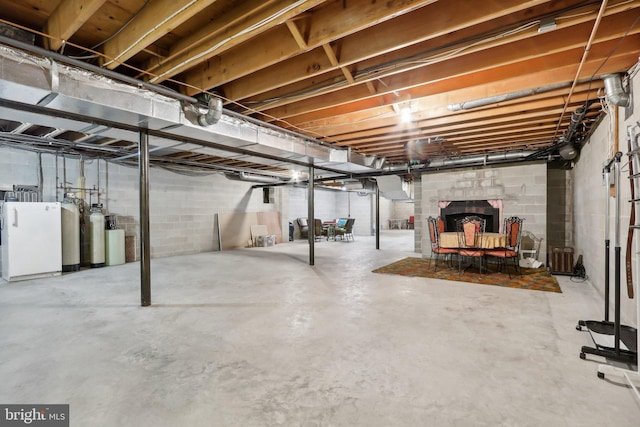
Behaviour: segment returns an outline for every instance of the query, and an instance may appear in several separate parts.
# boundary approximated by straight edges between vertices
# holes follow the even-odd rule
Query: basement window
[[[271,204],[275,203],[274,190],[273,188],[263,188],[263,203],[266,204]]]

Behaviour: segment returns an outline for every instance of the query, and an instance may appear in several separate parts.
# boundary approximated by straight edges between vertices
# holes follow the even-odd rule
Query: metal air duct
[[[628,93],[623,89],[621,75],[622,74],[616,73],[614,74],[606,74],[601,77],[604,82],[605,86],[605,92],[608,100],[617,106],[627,107],[630,103],[630,97]]]
[[[512,161],[523,160],[528,156],[534,153],[533,151],[524,151],[520,152],[509,152],[484,155],[479,155],[469,156],[451,159],[436,159],[430,162],[428,166],[429,169],[477,164],[482,165],[507,161]]]
[[[227,179],[235,180],[239,181],[256,182],[264,184],[276,184],[285,182],[277,177],[264,176],[262,175],[257,175],[244,172],[240,172],[237,174],[226,173],[225,175]]]
[[[243,161],[276,168],[284,168],[292,164],[305,167],[311,164],[326,175],[335,175],[369,173],[380,169],[381,165],[375,156],[366,156],[347,149],[332,148],[321,141],[224,110],[218,96],[199,100],[183,95],[101,69],[101,74],[93,67],[71,60],[72,67],[56,62],[60,55],[38,49],[37,54],[45,57],[31,55],[27,45],[23,50],[1,44],[5,40],[0,36],[0,115],[3,119],[83,133],[94,138],[108,138],[137,143],[140,127],[149,131],[151,147],[173,148],[177,142],[188,144],[180,150],[232,159],[242,156]]]
[[[198,123],[202,126],[206,126],[215,125],[220,119],[222,117],[223,107],[222,99],[220,98],[207,95],[206,99],[208,107],[207,113],[198,115]]]
[[[458,111],[471,109],[506,101],[546,92],[557,89],[564,88],[570,86],[570,83],[560,83],[538,88],[523,90],[495,96],[453,104],[446,105],[450,111]]]

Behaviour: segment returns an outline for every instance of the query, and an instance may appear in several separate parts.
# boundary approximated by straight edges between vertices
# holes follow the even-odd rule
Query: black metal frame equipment
[[[622,156],[622,152],[617,152],[613,158],[609,160],[603,171],[606,186],[605,235],[605,317],[604,321],[586,320],[580,320],[575,328],[581,331],[584,326],[588,331],[594,343],[594,347],[582,346],[580,355],[580,359],[586,359],[586,354],[598,355],[607,359],[630,364],[637,364],[637,329],[621,324],[620,314],[620,274],[621,262],[620,255],[621,251],[620,242],[620,160]],[[609,321],[609,231],[609,175],[612,163],[614,167],[615,203],[614,282],[614,322]],[[605,377],[599,371],[598,376]]]

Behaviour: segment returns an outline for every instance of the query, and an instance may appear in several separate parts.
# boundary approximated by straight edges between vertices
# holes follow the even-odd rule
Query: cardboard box
[[[257,237],[256,236],[255,246],[259,247],[263,247],[274,246],[276,242],[276,236],[274,235],[262,235]]]

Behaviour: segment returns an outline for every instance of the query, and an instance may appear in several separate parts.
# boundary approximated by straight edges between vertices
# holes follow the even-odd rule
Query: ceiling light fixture
[[[408,123],[412,121],[412,111],[410,107],[406,106],[401,109],[401,121],[404,123]]]

